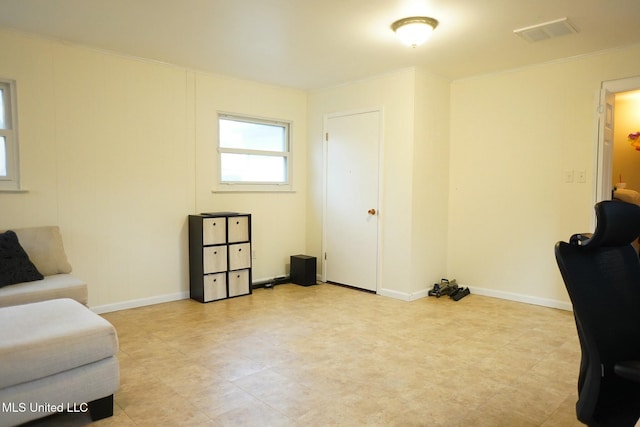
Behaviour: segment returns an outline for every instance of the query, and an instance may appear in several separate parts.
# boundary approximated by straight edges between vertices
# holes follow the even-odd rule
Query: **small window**
[[[219,114],[218,118],[219,136],[218,146],[219,160],[219,190],[234,191],[277,191],[288,190],[291,182],[290,176],[291,166],[289,132],[290,125],[286,122],[276,121],[224,114]]]
[[[18,148],[15,111],[16,112],[15,82],[13,81],[0,79],[0,191],[5,190],[19,190],[19,169]]]

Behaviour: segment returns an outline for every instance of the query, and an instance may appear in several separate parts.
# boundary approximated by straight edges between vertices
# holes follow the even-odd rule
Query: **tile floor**
[[[256,289],[253,295],[206,304],[186,300],[105,314],[118,330],[120,342],[121,387],[115,396],[114,417],[94,423],[98,426],[515,426],[581,426],[575,419],[576,383],[580,354],[573,318],[570,312],[473,295],[456,302],[446,297],[406,302],[328,284],[306,287],[288,284],[269,289]],[[91,423],[87,414],[59,414],[30,424],[34,426],[47,425],[80,426]]]

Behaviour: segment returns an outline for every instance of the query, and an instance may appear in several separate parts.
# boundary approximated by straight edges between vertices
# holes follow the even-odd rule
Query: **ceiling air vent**
[[[575,33],[578,31],[568,22],[567,18],[563,18],[556,20],[547,22],[515,30],[513,32],[527,41],[532,42],[537,42],[543,40]]]

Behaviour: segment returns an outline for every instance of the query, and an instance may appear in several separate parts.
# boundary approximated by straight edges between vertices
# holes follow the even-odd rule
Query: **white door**
[[[323,272],[325,276],[324,280],[373,291],[377,291],[378,263],[378,236],[379,158],[381,111],[368,111],[328,117],[325,125],[326,163],[324,258]]]
[[[614,127],[614,120],[615,94],[606,89],[602,89],[601,94],[601,99],[599,125],[599,140],[601,141],[598,155],[599,161],[599,165],[597,185],[597,201],[608,200],[612,199],[612,167]]]

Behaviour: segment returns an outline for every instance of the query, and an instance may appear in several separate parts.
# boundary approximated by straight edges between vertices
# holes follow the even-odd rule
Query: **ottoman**
[[[110,323],[77,301],[70,299],[58,299],[40,302],[0,308],[0,426],[12,426],[62,411],[89,412],[93,421],[113,415],[113,395],[119,384],[119,366],[116,356],[118,341],[115,329]]]

